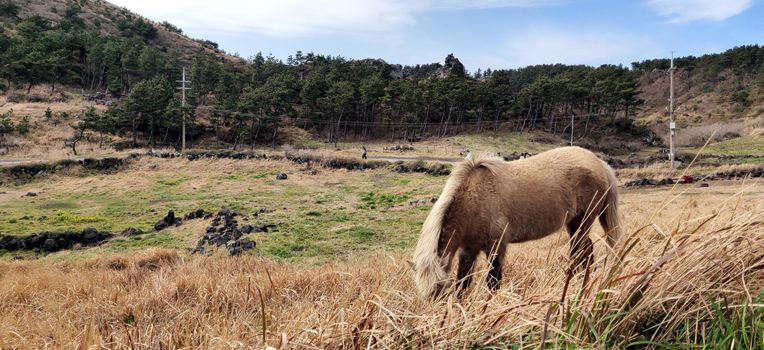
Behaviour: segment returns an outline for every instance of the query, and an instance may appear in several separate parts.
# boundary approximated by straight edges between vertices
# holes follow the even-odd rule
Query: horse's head
[[[441,296],[444,295],[444,291],[448,290],[452,284],[450,279],[446,279],[434,282],[431,287],[425,285],[421,285],[417,284],[420,294],[424,298],[428,298],[437,299]],[[415,275],[421,274],[425,271],[419,271],[415,263],[409,260],[407,260],[408,265],[410,266]],[[418,275],[419,279],[415,276],[415,283],[423,277]]]

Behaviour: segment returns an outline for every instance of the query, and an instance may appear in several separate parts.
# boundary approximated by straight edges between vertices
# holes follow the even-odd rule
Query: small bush
[[[30,127],[29,116],[23,116],[21,120],[16,127],[16,132],[20,135],[24,136],[28,134],[30,130]]]
[[[182,34],[183,30],[169,22],[165,21],[161,22],[162,27],[171,32]]]

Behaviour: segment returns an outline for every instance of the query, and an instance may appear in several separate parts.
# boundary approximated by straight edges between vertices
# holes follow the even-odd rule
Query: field
[[[143,157],[114,174],[56,174],[44,179],[5,187],[0,195],[0,231],[14,236],[43,231],[80,230],[88,226],[117,233],[130,226],[147,230],[171,208],[181,214],[200,208],[213,211],[226,206],[246,214],[250,223],[275,225],[279,231],[249,234],[258,247],[240,257],[229,257],[222,248],[210,256],[190,255],[189,250],[202,235],[209,220],[188,221],[178,227],[134,237],[118,237],[95,248],[82,248],[45,255],[13,252],[0,252],[0,348],[261,348],[265,345],[280,348],[539,348],[543,342],[548,348],[665,347],[743,348],[764,346],[762,296],[764,185],[755,181],[718,181],[703,189],[692,185],[621,190],[621,206],[629,236],[614,258],[600,240],[602,230],[595,225],[595,253],[598,259],[589,284],[581,288],[581,276],[574,276],[564,304],[559,303],[565,279],[567,237],[563,233],[511,247],[502,288],[492,296],[480,282],[464,298],[425,302],[416,297],[407,262],[422,223],[446,179],[425,174],[398,174],[387,168],[362,171],[332,170],[285,161],[187,160]],[[289,175],[285,181],[274,178],[280,171]]]

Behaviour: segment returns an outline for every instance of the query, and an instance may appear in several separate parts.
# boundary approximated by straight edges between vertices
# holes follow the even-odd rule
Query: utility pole
[[[176,88],[182,91],[182,107],[181,111],[182,117],[182,141],[181,154],[184,154],[186,149],[186,123],[185,119],[186,109],[186,90],[191,89],[185,85],[192,82],[186,80],[186,69],[187,68],[183,67],[182,72],[182,80],[176,82],[181,83],[181,87]]]
[[[670,117],[669,130],[670,128],[669,138],[670,148],[669,153],[669,157],[671,168],[673,169],[675,165],[674,164],[675,155],[674,144],[673,140],[676,127],[674,119],[674,109],[675,111],[674,102],[674,78],[673,76],[675,68],[674,65],[674,53],[675,52],[671,51],[671,57],[669,73],[670,73],[670,88],[669,111]]]

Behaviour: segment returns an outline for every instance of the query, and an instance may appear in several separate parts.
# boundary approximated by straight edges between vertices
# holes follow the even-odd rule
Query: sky
[[[255,0],[247,1],[225,0],[203,1],[181,0],[109,0],[155,21],[167,21],[181,27],[188,36],[217,42],[222,50],[247,58],[259,52],[284,59],[298,50],[354,59],[381,58],[391,63],[410,65],[443,61],[450,52],[462,61],[468,70],[517,68],[529,65],[552,63],[599,65],[608,63],[628,65],[632,62],[646,59],[668,57],[673,50],[676,56],[697,55],[720,52],[735,46],[764,43],[764,0],[439,0]]]

